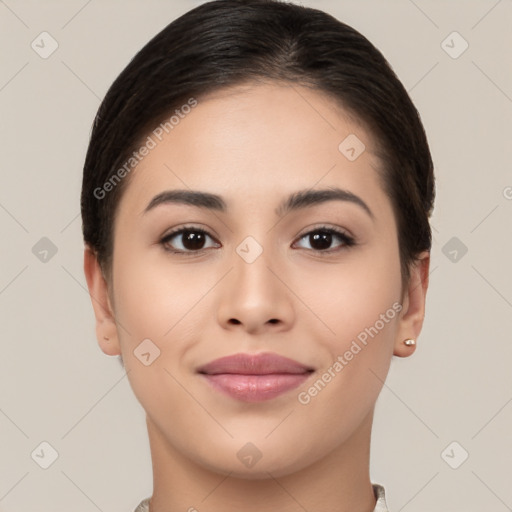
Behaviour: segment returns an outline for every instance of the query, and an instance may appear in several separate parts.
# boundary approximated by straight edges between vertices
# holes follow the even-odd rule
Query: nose
[[[243,330],[248,333],[255,334],[270,332],[282,332],[290,329],[294,321],[293,294],[286,284],[287,279],[279,268],[283,266],[276,263],[276,259],[264,250],[253,262],[246,261],[235,252],[232,259],[233,267],[227,276],[219,283],[221,287],[217,312],[217,319],[222,328],[229,330]]]

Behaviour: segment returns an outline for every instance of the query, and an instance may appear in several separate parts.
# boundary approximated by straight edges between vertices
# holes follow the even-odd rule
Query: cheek
[[[174,330],[179,328],[181,322],[197,301],[202,289],[207,290],[206,282],[202,286],[197,282],[191,280],[190,272],[185,272],[180,265],[173,265],[160,256],[156,259],[133,251],[127,256],[118,258],[114,276],[114,286],[116,297],[116,313],[119,319],[126,327],[132,338],[138,337],[149,338],[164,342],[166,338],[172,336]]]
[[[316,334],[322,329],[325,335],[315,337],[324,353],[329,354],[311,387],[303,390],[300,402],[304,407],[314,428],[335,442],[340,434],[353,431],[370,411],[380,392],[390,365],[398,320],[401,308],[400,299],[400,273],[399,262],[392,259],[392,251],[380,262],[376,260],[372,266],[363,257],[357,264],[340,267],[337,273],[317,279],[318,288],[315,297],[309,296],[310,301],[316,299],[315,311],[332,332],[326,331],[318,321],[315,325]],[[325,424],[339,425],[328,432]]]
[[[342,345],[378,322],[378,326],[383,330],[396,323],[396,303],[400,301],[401,283],[400,266],[398,250],[390,244],[379,251],[368,248],[362,251],[355,252],[341,264],[312,267],[311,271],[302,276],[302,289],[301,294],[304,300],[325,324],[326,334],[330,334]],[[386,328],[382,329],[381,315],[385,315]]]
[[[315,287],[305,286],[304,293],[309,288],[306,302],[329,329],[328,330],[316,319],[313,333],[324,352],[329,354],[318,383],[310,393],[306,390],[305,400],[312,399],[313,408],[321,418],[321,407],[333,402],[338,405],[336,415],[343,415],[349,409],[357,418],[350,419],[356,424],[368,410],[379,394],[390,365],[401,307],[400,301],[401,283],[400,264],[397,244],[388,243],[356,252],[342,264],[319,273],[315,277],[309,276],[308,283],[315,282]],[[323,396],[318,399],[312,397],[317,392]],[[320,330],[325,334],[318,337]]]
[[[145,256],[135,250],[124,252],[125,256],[116,258],[114,270],[114,284],[117,321],[124,327],[118,329],[124,366],[128,374],[131,387],[138,400],[150,414],[158,414],[159,405],[171,402],[180,402],[183,390],[178,383],[181,379],[179,364],[187,348],[186,340],[191,334],[184,331],[190,327],[190,322],[201,308],[194,307],[201,293],[179,266],[168,265],[162,257],[159,262],[151,261],[147,252]]]

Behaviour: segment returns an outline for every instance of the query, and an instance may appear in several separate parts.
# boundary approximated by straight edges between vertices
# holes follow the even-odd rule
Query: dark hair
[[[83,171],[81,202],[84,241],[94,250],[106,276],[111,272],[116,208],[130,176],[118,172],[148,134],[176,108],[223,88],[263,80],[283,82],[306,86],[327,94],[372,134],[382,163],[382,187],[390,198],[397,224],[403,285],[410,279],[409,266],[421,252],[431,248],[431,232],[429,221],[435,196],[433,165],[425,133],[418,113],[403,86],[381,53],[360,33],[323,11],[273,0],[218,0],[200,5],[169,24],[140,50],[112,84],[100,106],[94,121]]]

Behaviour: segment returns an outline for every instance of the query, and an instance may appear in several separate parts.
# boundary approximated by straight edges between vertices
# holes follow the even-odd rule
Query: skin
[[[95,314],[98,344],[107,355],[122,355],[132,389],[146,412],[155,483],[150,512],[189,510],[191,506],[202,512],[258,511],[373,511],[375,504],[369,473],[369,449],[374,406],[387,374],[392,356],[407,357],[416,349],[403,345],[403,339],[419,337],[423,321],[428,280],[429,255],[426,251],[411,268],[411,278],[402,295],[397,228],[390,201],[382,188],[377,171],[379,165],[371,135],[323,94],[302,87],[273,84],[254,84],[225,90],[200,100],[197,106],[136,166],[120,202],[115,225],[112,279],[104,278],[93,251],[85,247],[84,268]],[[304,385],[266,402],[243,403],[213,390],[195,371],[199,366],[220,357],[238,353],[275,352],[317,369]],[[361,331],[373,325],[397,301],[403,307],[307,405],[299,403],[298,393],[307,389],[348,349]],[[373,212],[374,218],[358,205],[345,201],[328,201],[278,216],[274,210],[286,196],[301,189],[340,187],[360,196]],[[164,190],[189,189],[221,194],[228,206],[225,213],[182,204],[165,204],[143,213],[152,198]],[[160,241],[172,229],[192,224],[208,232],[203,251],[182,255],[166,252]],[[325,224],[353,235],[357,245],[349,247],[334,235],[326,257],[306,235]],[[367,148],[355,161],[349,161],[337,148],[349,134],[356,134]],[[147,337],[161,350],[160,356],[147,367],[132,352]],[[235,250],[248,235],[256,239],[264,252],[249,264]],[[262,458],[251,467],[245,467],[236,454],[248,441],[257,447]],[[187,243],[180,234],[167,243],[168,248],[187,250]]]

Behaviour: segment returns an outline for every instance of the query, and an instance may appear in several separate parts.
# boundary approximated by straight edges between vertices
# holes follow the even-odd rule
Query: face
[[[413,348],[401,348],[402,340],[420,333],[423,302],[414,293],[402,295],[397,229],[391,205],[378,176],[379,163],[371,136],[322,94],[296,86],[262,84],[229,89],[203,99],[168,132],[152,137],[157,143],[132,172],[116,213],[110,309],[118,325],[109,332],[108,316],[98,323],[98,339],[108,354],[121,353],[133,391],[147,413],[150,437],[158,438],[165,453],[178,455],[213,470],[252,479],[284,475],[308,466],[346,446],[363,425],[368,425],[392,355],[408,355]],[[206,374],[198,370],[216,359],[237,354],[255,355],[262,354],[284,356],[297,364],[285,367],[278,360],[271,375],[261,375],[273,363],[267,359],[249,375],[240,375],[239,361]],[[215,195],[205,207],[197,197],[192,205],[174,191]],[[244,454],[262,457],[253,467],[244,463]],[[101,340],[108,330],[110,342]]]

